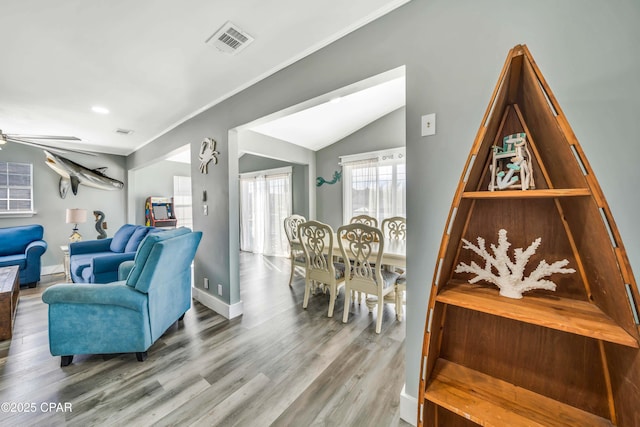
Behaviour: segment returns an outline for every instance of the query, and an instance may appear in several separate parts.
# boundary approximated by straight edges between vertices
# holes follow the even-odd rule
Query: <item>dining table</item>
[[[385,238],[381,264],[387,266],[402,268],[406,268],[406,240],[392,239],[386,239]],[[334,233],[332,256],[337,257],[342,257],[342,254],[340,250],[337,233]],[[372,251],[369,258],[371,262],[375,261],[379,251],[380,243],[374,242],[371,246]],[[328,253],[329,249],[326,245],[325,252]],[[347,251],[347,255],[349,255],[348,246],[346,246]]]

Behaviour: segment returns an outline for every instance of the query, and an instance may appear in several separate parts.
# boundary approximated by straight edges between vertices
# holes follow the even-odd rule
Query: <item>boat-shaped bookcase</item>
[[[462,173],[445,228],[435,268],[425,327],[419,387],[418,424],[422,426],[612,426],[640,427],[640,364],[638,306],[638,289],[619,233],[597,180],[565,116],[525,44],[516,46],[510,51]],[[498,287],[483,281],[468,283],[476,275],[456,272],[459,263],[484,265],[485,258],[464,247],[463,239],[476,244],[478,237],[485,238],[488,252],[492,243],[498,245],[498,232],[507,229],[511,260],[514,248],[526,248],[540,236],[542,242],[527,264],[525,277],[543,260],[550,262],[566,259],[574,274],[552,274],[548,278],[558,286],[555,291],[535,289],[524,293],[521,300],[500,296]],[[494,147],[502,146],[504,136],[525,133],[535,188],[490,189],[494,174]]]

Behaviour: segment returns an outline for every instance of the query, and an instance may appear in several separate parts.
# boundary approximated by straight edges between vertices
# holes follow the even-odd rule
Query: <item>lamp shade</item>
[[[82,209],[75,208],[71,209],[66,209],[66,223],[77,224],[86,222],[87,218],[87,209]]]

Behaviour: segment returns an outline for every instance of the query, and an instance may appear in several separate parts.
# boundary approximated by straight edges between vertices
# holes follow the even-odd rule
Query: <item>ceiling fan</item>
[[[51,144],[57,141],[81,141],[81,139],[74,136],[33,135],[15,134],[6,134],[0,128],[0,150],[2,149],[2,145],[6,144],[7,142],[11,142],[48,150],[61,153],[76,153],[96,156],[96,154],[88,151],[64,148],[60,148]]]

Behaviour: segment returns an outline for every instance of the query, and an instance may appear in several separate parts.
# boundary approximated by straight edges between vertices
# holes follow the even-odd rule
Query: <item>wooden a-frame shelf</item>
[[[554,95],[525,45],[517,45],[510,51],[470,151],[449,211],[435,265],[425,326],[419,383],[417,427],[528,426],[599,426],[640,427],[640,320],[640,295],[618,229],[596,178]],[[498,267],[489,260],[494,255],[497,264],[496,239],[502,229],[508,232],[506,256],[531,265],[525,270],[532,274],[535,264],[565,260],[574,273],[549,275],[556,288],[554,293],[543,289],[527,291],[520,300],[500,296],[498,288],[484,280],[471,284],[472,273],[458,271],[457,266],[488,263],[489,274],[499,275]],[[505,139],[520,133],[525,134],[530,164],[525,164],[519,177],[524,182],[500,190],[494,185],[496,169],[506,170],[496,162],[495,151]],[[537,240],[533,255],[519,260],[523,250]],[[483,250],[473,251],[463,243],[477,240]],[[512,271],[514,281],[525,274],[524,266],[522,271]],[[533,177],[535,182],[525,187],[524,180]]]
[[[540,296],[526,295],[521,299],[515,299],[498,296],[498,289],[485,286],[475,285],[460,281],[452,280],[447,285],[436,297],[436,301],[497,316],[571,333],[639,349],[638,341],[600,310],[597,306],[586,301],[556,297],[552,295]]]
[[[503,199],[546,198],[578,197],[591,196],[591,191],[587,188],[578,188],[576,189],[549,189],[529,190],[525,191],[519,190],[495,191],[469,191],[462,194],[462,199]]]
[[[429,383],[424,393],[425,399],[462,417],[483,426],[508,427],[525,427],[538,426],[543,427],[596,426],[614,426],[609,420],[549,398],[490,376],[443,359],[438,359]]]

